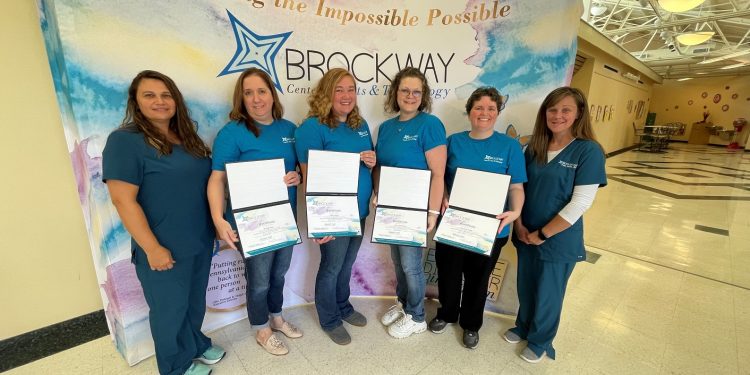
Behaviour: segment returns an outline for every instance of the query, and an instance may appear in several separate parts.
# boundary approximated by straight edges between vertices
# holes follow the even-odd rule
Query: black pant
[[[460,326],[465,330],[478,331],[482,327],[484,307],[486,301],[489,278],[497,262],[502,248],[508,241],[508,237],[495,239],[490,256],[483,255],[440,243],[436,244],[436,262],[438,273],[438,293],[441,306],[437,312],[437,318],[453,324],[458,321]],[[462,277],[464,283],[462,291]]]

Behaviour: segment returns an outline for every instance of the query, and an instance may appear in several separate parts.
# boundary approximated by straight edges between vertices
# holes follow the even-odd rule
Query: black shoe
[[[469,349],[473,349],[477,347],[479,340],[478,331],[464,330],[463,337],[463,343],[465,347]]]
[[[337,327],[330,331],[324,331],[336,344],[341,345],[346,345],[351,343],[351,337],[342,325]]]
[[[365,316],[360,313],[356,311],[352,311],[354,312],[346,318],[342,320],[354,326],[361,327],[362,327],[366,326],[367,322],[367,320]]]
[[[428,327],[430,331],[434,333],[439,334],[444,332],[448,323],[445,321],[436,317],[429,322]]]

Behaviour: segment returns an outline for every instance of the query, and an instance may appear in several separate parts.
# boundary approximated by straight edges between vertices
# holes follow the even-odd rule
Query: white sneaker
[[[408,337],[413,334],[417,334],[426,331],[427,327],[427,323],[425,321],[421,322],[415,322],[410,314],[406,314],[394,323],[389,326],[388,331],[389,335],[395,338],[404,338]]]
[[[382,316],[380,320],[383,325],[389,326],[400,318],[405,314],[401,304],[398,301],[396,304],[389,308],[389,310]]]

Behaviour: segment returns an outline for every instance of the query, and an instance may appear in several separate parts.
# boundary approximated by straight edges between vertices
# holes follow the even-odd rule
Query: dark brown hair
[[[172,145],[168,140],[165,134],[161,133],[142,113],[137,102],[137,91],[142,79],[152,79],[162,81],[169,91],[175,103],[175,113],[169,122],[169,128],[177,137],[186,151],[195,157],[210,157],[210,149],[197,134],[195,122],[191,119],[183,97],[173,80],[160,72],[149,70],[144,70],[136,75],[129,88],[125,114],[120,128],[132,128],[144,134],[146,142],[158,150],[160,155],[169,155],[172,151]]]
[[[539,164],[543,164],[547,162],[547,152],[552,133],[547,126],[546,113],[547,109],[554,106],[566,97],[572,97],[576,103],[577,111],[577,117],[570,130],[574,138],[595,141],[603,151],[603,149],[597,141],[591,123],[587,101],[584,94],[578,89],[570,87],[560,87],[549,93],[540,106],[537,115],[531,139],[528,146],[530,149],[535,161]]]
[[[495,87],[488,86],[478,88],[471,94],[466,103],[465,109],[467,114],[471,111],[475,102],[486,96],[496,103],[498,112],[501,112],[504,106],[504,99]]]
[[[396,113],[400,111],[400,107],[398,106],[397,97],[400,84],[403,79],[411,77],[419,79],[422,84],[422,92],[421,101],[418,109],[419,111],[430,112],[432,103],[429,85],[425,76],[419,69],[412,67],[406,67],[400,71],[394,76],[384,107],[386,112],[391,113]]]
[[[282,118],[283,114],[283,107],[279,99],[277,91],[270,76],[264,71],[258,68],[253,67],[243,71],[237,79],[233,93],[233,107],[229,114],[229,119],[244,123],[248,130],[258,137],[260,133],[260,130],[244,104],[243,85],[245,78],[255,75],[261,78],[267,86],[273,97],[272,114],[272,118],[275,120]]]

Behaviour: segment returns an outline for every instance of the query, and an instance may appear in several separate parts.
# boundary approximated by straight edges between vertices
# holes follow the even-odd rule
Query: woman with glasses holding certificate
[[[387,112],[398,113],[397,116],[386,121],[380,126],[376,149],[379,166],[431,170],[427,226],[427,233],[435,227],[442,199],[444,186],[443,178],[446,160],[446,133],[442,122],[435,116],[428,113],[431,108],[430,88],[423,73],[416,68],[408,67],[397,73],[392,82],[385,106]],[[413,334],[424,332],[428,326],[425,321],[424,302],[426,283],[423,267],[423,248],[403,245],[390,245],[397,281],[396,291],[397,301],[381,318],[381,322],[388,327],[388,333],[395,338],[405,338]],[[374,181],[378,181],[378,173],[376,168]]]
[[[458,168],[463,168],[511,176],[505,211],[496,217],[501,222],[490,253],[486,255],[466,250],[440,242],[437,243],[435,256],[438,273],[438,292],[440,304],[435,318],[430,321],[429,328],[433,333],[443,333],[448,323],[459,323],[463,331],[463,345],[472,350],[478,345],[479,337],[478,332],[482,325],[489,278],[496,264],[503,246],[507,243],[510,232],[510,224],[520,215],[524,202],[523,184],[526,180],[525,162],[519,142],[494,130],[495,123],[505,104],[505,100],[494,87],[482,87],[475,90],[468,99],[465,107],[471,126],[471,130],[453,134],[447,139],[448,157],[445,180],[446,186],[446,197],[443,201],[443,212],[448,208],[448,197],[451,191]]]
[[[219,238],[224,241],[233,249],[237,249],[238,237],[235,231],[237,227],[229,201],[225,199],[225,189],[227,182],[226,163],[283,158],[286,174],[283,179],[288,191],[288,197],[292,210],[296,212],[296,187],[300,182],[300,176],[296,170],[297,159],[294,147],[295,124],[282,118],[283,109],[272,81],[266,72],[257,68],[251,68],[241,73],[236,82],[233,95],[233,106],[229,116],[231,120],[218,133],[214,142],[212,171],[208,185],[208,195],[212,218]],[[287,345],[272,331],[278,331],[290,338],[300,338],[303,332],[283,318],[282,311],[285,276],[291,263],[293,245],[245,258],[245,273],[247,282],[246,295],[249,322],[256,330],[256,342],[270,354],[283,355],[288,353]]]
[[[602,147],[595,139],[585,97],[579,89],[562,87],[552,91],[543,101],[538,112],[531,140],[525,153],[528,181],[525,186],[526,200],[521,217],[515,222],[513,242],[517,249],[518,259],[517,283],[519,303],[519,310],[514,327],[504,334],[505,340],[513,344],[527,339],[527,346],[520,354],[521,358],[532,363],[540,362],[545,356],[554,359],[556,354],[552,344],[559,325],[563,300],[567,283],[576,263],[585,260],[582,214],[592,205],[598,188],[606,185],[605,156]]]
[[[106,184],[113,203],[125,227],[132,237],[132,262],[149,308],[149,322],[154,343],[159,374],[207,374],[212,371],[206,364],[218,363],[224,356],[225,351],[211,342],[201,331],[206,308],[206,290],[208,283],[214,237],[206,196],[206,186],[210,172],[210,151],[197,134],[195,124],[189,116],[183,97],[173,81],[162,73],[147,70],[139,73],[133,80],[129,88],[125,116],[121,126],[110,134],[102,155],[103,180]]]
[[[364,222],[369,212],[368,204],[372,191],[372,183],[370,169],[375,166],[376,159],[368,124],[360,115],[357,105],[357,88],[354,78],[350,72],[341,68],[333,68],[324,75],[310,94],[308,100],[310,107],[307,118],[296,131],[296,151],[306,185],[308,174],[308,151],[313,150],[334,151],[359,154],[360,161],[358,173],[357,200],[360,222],[360,228],[364,228]],[[363,315],[355,310],[349,300],[351,271],[363,238],[361,234],[354,236],[344,236],[338,237],[328,236],[313,240],[320,245],[321,257],[315,285],[315,303],[321,327],[336,344],[345,345],[351,343],[351,337],[344,327],[343,322],[356,326],[366,326],[367,320]]]

